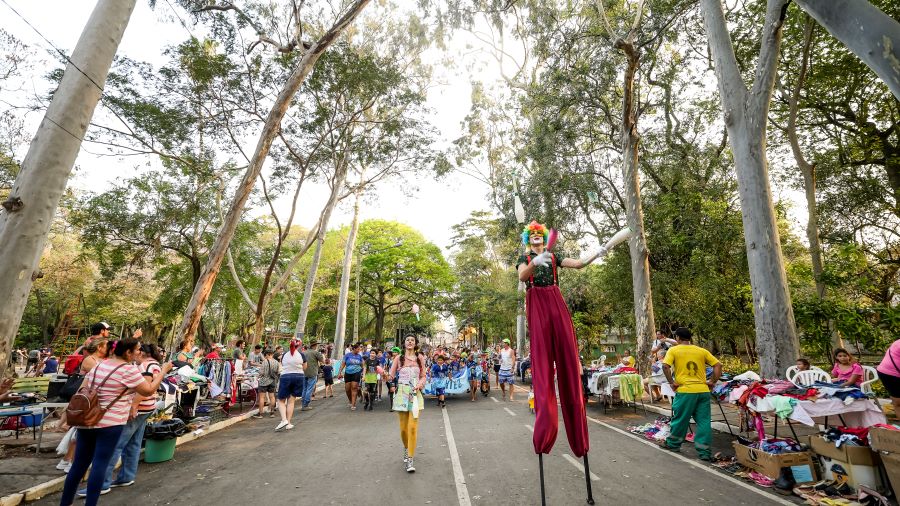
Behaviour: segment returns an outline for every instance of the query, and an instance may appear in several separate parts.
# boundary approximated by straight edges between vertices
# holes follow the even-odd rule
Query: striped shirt
[[[152,396],[142,398],[139,404],[138,409],[139,412],[148,412],[156,410],[157,396],[157,392],[153,392]],[[161,373],[161,368],[158,362],[154,360],[138,366],[141,371],[152,374]]]
[[[137,366],[130,364],[126,364],[119,368],[110,376],[111,372],[119,366],[121,362],[108,359],[102,362],[92,369],[86,376],[83,385],[90,385],[93,380],[98,390],[100,407],[105,408],[125,389],[129,391],[116,402],[108,408],[100,422],[95,426],[89,428],[102,428],[127,424],[134,395],[133,389],[145,382]],[[109,375],[109,378],[101,389],[99,386]]]

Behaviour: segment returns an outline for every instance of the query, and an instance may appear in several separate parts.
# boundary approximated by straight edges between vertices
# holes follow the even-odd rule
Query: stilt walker
[[[628,238],[631,233],[626,229],[621,231],[595,253],[584,259],[571,259],[549,252],[555,242],[556,233],[533,220],[522,232],[522,240],[528,249],[518,258],[517,267],[520,280],[526,283],[526,316],[529,328],[536,417],[533,443],[539,462],[542,505],[546,504],[542,454],[549,454],[557,438],[558,422],[553,374],[556,369],[560,401],[569,446],[576,456],[583,458],[588,504],[593,504],[588,457],[589,441],[581,378],[582,368],[571,315],[558,287],[558,268],[571,268],[580,269],[607,253],[612,247]]]

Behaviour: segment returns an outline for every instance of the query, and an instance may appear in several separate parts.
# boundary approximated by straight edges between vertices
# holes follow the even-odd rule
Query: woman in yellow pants
[[[410,473],[415,472],[413,461],[416,445],[419,412],[424,408],[424,399],[421,392],[425,384],[425,357],[418,352],[418,344],[416,336],[410,335],[404,340],[404,353],[392,363],[388,378],[398,377],[397,391],[393,400],[393,409],[398,412],[402,442],[404,446],[404,462],[406,471]]]

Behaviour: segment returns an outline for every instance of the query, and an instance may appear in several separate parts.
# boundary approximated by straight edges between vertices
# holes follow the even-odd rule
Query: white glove
[[[545,251],[538,255],[532,260],[532,264],[536,266],[544,267],[549,265],[551,261],[551,255],[549,251]]]

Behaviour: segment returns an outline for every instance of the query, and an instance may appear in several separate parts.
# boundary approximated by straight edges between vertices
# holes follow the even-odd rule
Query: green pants
[[[712,438],[710,393],[677,393],[674,399],[672,409],[673,415],[670,427],[670,434],[666,440],[666,445],[671,449],[675,450],[680,449],[689,428],[689,422],[692,417],[696,423],[696,428],[694,434],[694,444],[699,456],[708,459],[711,455],[711,446]]]

